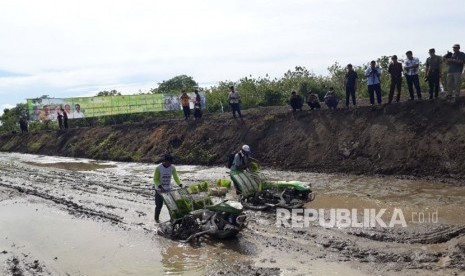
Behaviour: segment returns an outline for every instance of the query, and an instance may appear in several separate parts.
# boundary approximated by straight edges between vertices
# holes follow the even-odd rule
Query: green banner
[[[112,96],[65,98],[27,99],[29,116],[30,120],[56,120],[59,113],[65,112],[69,119],[73,119],[132,113],[153,112],[176,110],[181,110],[180,95],[154,94],[149,94],[145,95],[134,95]],[[190,105],[192,109],[196,98],[194,93],[188,93],[190,98]],[[200,94],[202,108],[205,108],[205,95]]]

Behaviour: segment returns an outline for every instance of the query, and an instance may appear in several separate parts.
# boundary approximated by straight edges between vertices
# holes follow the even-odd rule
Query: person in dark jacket
[[[298,108],[301,112],[302,111],[303,103],[302,97],[299,95],[297,95],[295,91],[292,91],[291,96],[289,101],[294,113]]]
[[[23,118],[21,117],[19,121],[19,122],[21,133],[26,133],[28,132],[28,128],[27,121]]]
[[[61,111],[63,115],[63,124],[65,129],[68,129],[68,116],[67,111],[66,113],[64,109],[61,109]]]
[[[194,119],[196,120],[200,120],[198,119],[202,118],[202,112],[200,103],[197,103],[197,101],[194,105]]]
[[[57,113],[57,117],[59,128],[59,129],[63,129],[63,115],[62,111],[60,111]]]
[[[333,87],[330,87],[324,98],[325,102],[329,109],[336,109],[339,101],[337,94],[334,89]]]
[[[348,64],[347,67],[347,72],[345,76],[345,82],[344,84],[346,92],[346,108],[349,108],[350,97],[352,97],[352,99],[353,107],[356,108],[357,107],[356,102],[356,96],[357,84],[358,76],[354,69],[353,68],[352,64]]]
[[[400,100],[402,81],[402,76],[403,68],[401,63],[399,63],[396,54],[391,57],[392,62],[389,65],[388,69],[388,73],[389,73],[391,78],[390,85],[390,90],[388,98],[388,104],[392,103],[393,98],[394,94],[394,90],[397,89],[396,102],[399,102]]]
[[[308,105],[311,110],[316,109],[320,109],[321,107],[318,95],[319,94],[313,93],[311,91],[307,93],[309,94],[308,95],[306,101]]]

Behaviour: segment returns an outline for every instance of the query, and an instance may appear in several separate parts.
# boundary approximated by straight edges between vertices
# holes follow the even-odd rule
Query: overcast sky
[[[183,74],[191,76],[203,87],[215,85],[220,81],[235,81],[246,76],[263,77],[267,74],[279,78],[289,69],[302,65],[318,74],[326,75],[328,66],[334,63],[361,65],[381,56],[396,54],[403,59],[405,51],[410,50],[424,62],[428,49],[434,47],[441,56],[457,42],[465,49],[465,2],[459,0],[423,1],[389,0],[366,1],[322,0],[307,1],[289,0],[229,0],[173,0],[167,1],[149,0],[113,1],[91,0],[55,0],[0,0],[0,114],[5,108],[45,94],[54,97],[94,96],[98,91],[115,89],[126,94],[149,90],[164,80]]]

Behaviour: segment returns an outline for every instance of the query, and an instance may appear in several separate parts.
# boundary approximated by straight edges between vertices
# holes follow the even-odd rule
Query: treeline
[[[345,95],[344,84],[346,70],[345,66],[336,62],[328,68],[329,74],[325,76],[315,74],[303,66],[297,66],[293,69],[288,71],[281,77],[272,78],[267,75],[263,77],[248,76],[235,81],[222,81],[216,86],[205,88],[199,87],[197,82],[192,77],[184,75],[177,76],[171,79],[158,83],[158,87],[151,89],[147,92],[140,91],[139,94],[162,93],[172,93],[179,94],[182,89],[189,91],[197,89],[205,93],[208,112],[229,111],[230,107],[227,101],[229,86],[234,85],[241,96],[241,108],[245,109],[260,106],[278,106],[287,104],[292,90],[305,97],[311,89],[312,93],[317,93],[322,100],[329,87],[334,87],[336,91],[341,97]],[[141,122],[154,118],[171,118],[182,117],[181,111],[165,111],[134,114],[125,114],[91,118],[69,120],[70,127],[77,127],[120,124],[125,123]],[[19,131],[19,117],[27,118],[27,104],[19,103],[14,108],[6,109],[0,119],[0,133],[15,131]],[[387,71],[390,60],[390,56],[382,56],[376,60],[377,64],[382,70],[381,81],[382,93],[385,97],[389,91],[390,77]],[[352,64],[359,77],[358,82],[357,96],[364,98],[369,97],[364,72],[369,65],[369,61],[365,64],[360,65]],[[57,122],[29,122],[29,130],[57,129]],[[112,96],[121,95],[121,92],[114,90],[108,91],[100,91],[96,96]],[[420,80],[424,79],[425,70],[423,62],[419,68]],[[427,92],[427,85],[424,81],[420,81],[422,91]],[[403,95],[407,94],[407,84],[403,82]]]

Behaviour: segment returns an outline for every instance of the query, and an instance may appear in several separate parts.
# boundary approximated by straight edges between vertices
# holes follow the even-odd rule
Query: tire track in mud
[[[352,232],[334,228],[323,228],[316,224],[306,228],[269,227],[275,223],[272,213],[247,213],[250,217],[248,230],[244,232],[245,236],[252,236],[266,247],[270,247],[285,254],[292,251],[308,255],[311,259],[332,259],[340,262],[355,261],[372,264],[380,270],[384,269],[400,271],[406,268],[432,270],[438,268],[438,263],[445,258],[450,258],[449,268],[465,271],[465,242],[456,244],[455,246],[447,245],[442,249],[435,252],[419,251],[407,248],[397,247],[392,243],[407,243],[408,239],[419,235],[414,241],[420,244],[435,244],[439,242],[439,237],[443,235],[441,243],[446,243],[463,234],[463,227],[457,227],[442,225],[428,234],[410,233],[409,237],[402,237],[401,233],[394,235],[387,239],[366,239],[362,235],[361,239]]]
[[[465,258],[465,252],[460,249],[460,245],[454,246],[453,250],[447,249],[436,252],[431,252],[407,250],[407,252],[398,252],[395,250],[386,250],[382,245],[378,245],[374,248],[366,248],[359,242],[337,239],[330,240],[326,240],[320,243],[326,250],[331,250],[347,258],[341,261],[356,260],[360,262],[371,263],[376,265],[383,264],[387,265],[390,270],[400,271],[406,268],[409,269],[420,269],[433,270],[439,268],[439,263],[445,259],[450,259],[450,264],[445,265],[449,268],[458,269],[465,272],[465,265],[463,261]]]
[[[440,225],[438,228],[427,229],[428,233],[411,233],[404,231],[397,230],[396,232],[390,230],[384,229],[378,231],[374,230],[368,231],[347,231],[348,234],[376,241],[385,242],[407,243],[410,244],[434,244],[445,243],[455,238],[465,235],[465,226],[444,225]]]
[[[19,166],[17,170],[10,166],[4,170],[0,179],[0,186],[7,188],[13,189],[23,194],[39,197],[65,207],[72,214],[81,214],[88,217],[105,219],[113,223],[129,225],[136,225],[140,226],[144,224],[130,221],[125,221],[126,214],[131,208],[113,202],[117,199],[121,202],[132,202],[136,205],[147,205],[151,193],[142,191],[138,186],[136,194],[127,191],[133,191],[132,187],[128,186],[122,188],[102,183],[108,177],[100,177],[95,174],[63,173],[63,171],[37,169],[29,167]],[[142,217],[146,216],[145,210],[133,210],[136,217]],[[69,190],[74,190],[84,192],[79,194]],[[116,196],[117,192],[127,196]],[[56,179],[56,181],[50,181],[50,179]]]
[[[107,184],[101,181],[99,183],[95,177],[100,176],[96,173],[91,174],[79,173],[64,173],[58,170],[50,169],[46,172],[52,175],[39,175],[45,171],[42,167],[38,168],[34,168],[30,166],[18,166],[18,169],[21,169],[21,173],[30,175],[26,179],[30,179],[32,176],[34,181],[40,181],[45,184],[49,184],[49,179],[54,177],[59,176],[61,182],[71,183],[77,190],[81,186],[89,187],[90,186],[100,187],[107,190],[115,190],[126,193],[132,193],[148,197],[153,197],[152,193],[147,191],[151,185],[147,185],[142,187],[136,187],[133,185],[128,185],[123,183],[132,183],[124,177],[123,181],[112,184]],[[106,172],[105,175],[100,175],[107,181],[112,181],[120,178],[110,173]],[[14,169],[8,170],[8,167],[2,166],[4,170],[14,174],[18,174],[18,170]],[[80,189],[83,191],[89,192],[88,189]],[[94,177],[93,179],[88,179],[89,176]],[[73,184],[77,182],[82,184]]]
[[[123,218],[116,215],[94,210],[90,208],[88,208],[66,199],[56,197],[49,194],[40,192],[34,189],[30,189],[18,186],[6,184],[7,183],[0,183],[0,186],[11,189],[15,190],[23,194],[35,196],[39,197],[46,200],[49,200],[59,205],[66,207],[68,211],[72,214],[78,213],[90,217],[95,217],[107,220],[114,223],[123,223]]]

